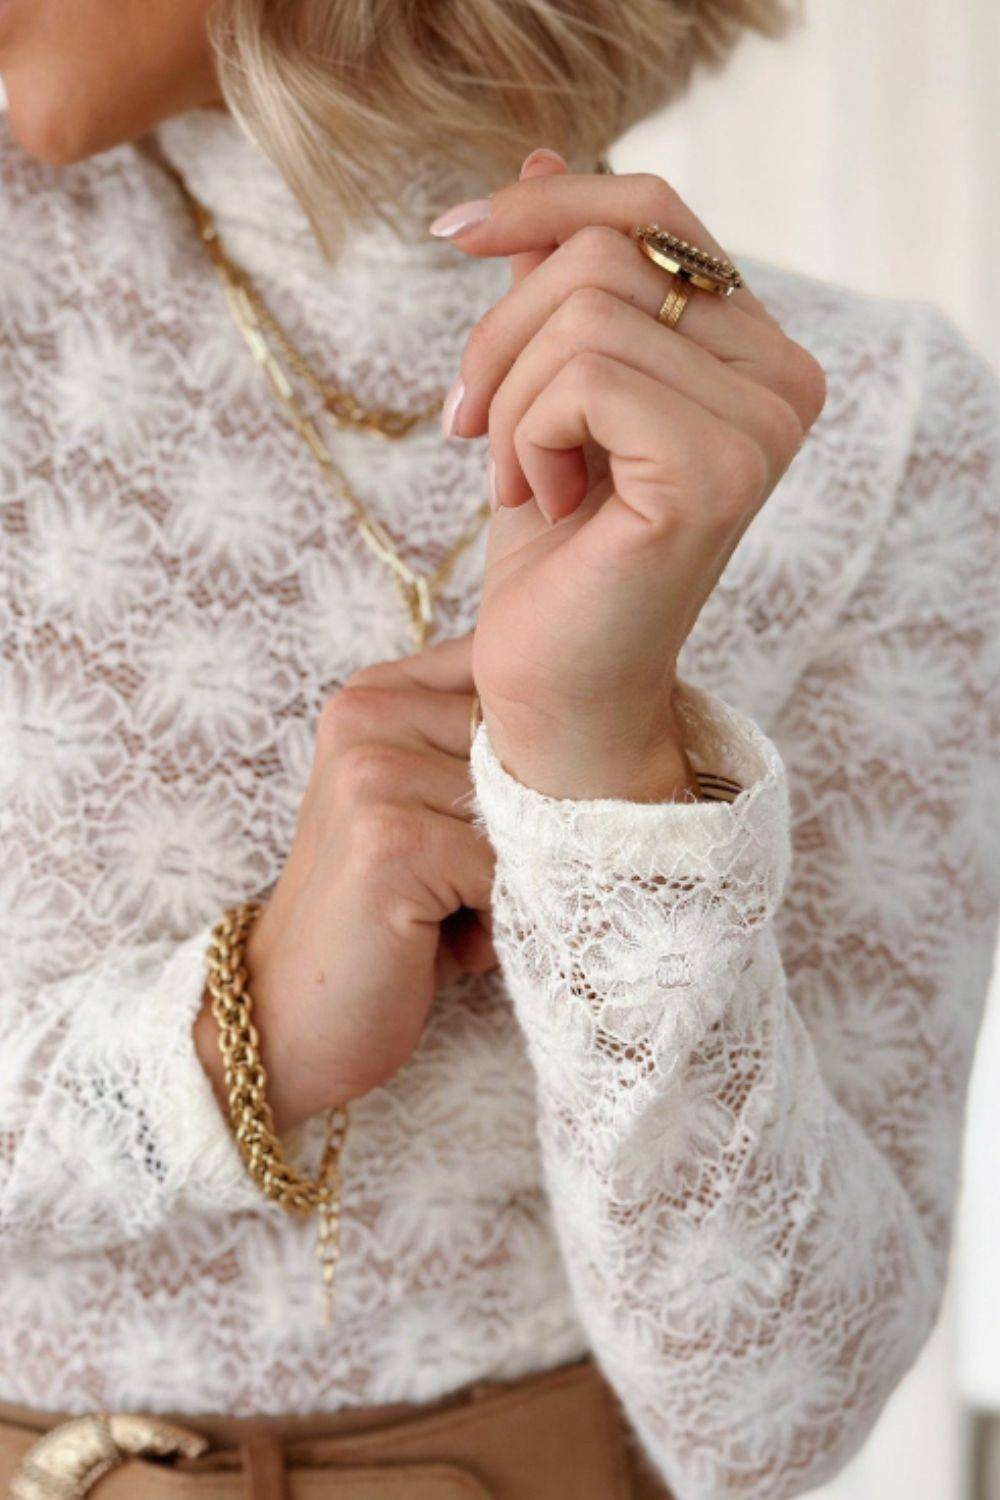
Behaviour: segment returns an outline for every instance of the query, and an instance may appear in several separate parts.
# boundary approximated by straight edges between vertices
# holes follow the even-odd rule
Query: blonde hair
[[[522,158],[539,143],[556,148],[569,160],[595,161],[629,126],[684,92],[698,66],[718,71],[745,30],[780,39],[801,17],[801,0],[216,0],[208,20],[223,94],[230,111],[280,170],[307,213],[327,254],[336,250],[345,222],[384,216],[411,162],[433,155],[476,169],[491,188],[515,177]]]

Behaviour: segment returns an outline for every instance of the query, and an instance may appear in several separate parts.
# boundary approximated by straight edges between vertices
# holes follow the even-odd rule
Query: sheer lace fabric
[[[3,1399],[71,1410],[304,1411],[440,1394],[478,1376],[513,1376],[594,1349],[677,1500],[774,1499],[818,1485],[855,1451],[933,1326],[947,1269],[968,1072],[988,978],[998,903],[998,388],[996,378],[940,311],[921,303],[869,298],[736,255],[751,287],[828,371],[829,402],[803,450],[747,533],[684,647],[683,702],[692,754],[746,787],[733,805],[554,800],[513,780],[479,728],[471,755],[478,816],[498,852],[493,914],[502,970],[442,990],[416,1054],[390,1082],[352,1106],[336,1330],[322,1328],[311,1229],[264,1203],[246,1177],[191,1044],[209,930],[223,904],[269,889],[289,847],[321,705],[356,666],[413,649],[392,588],[269,401],[171,183],[133,146],[56,173],[0,140],[0,1038],[0,1254],[4,1291],[0,1383]],[[222,115],[194,114],[160,128],[160,143],[218,215],[228,244],[315,363],[374,402],[418,405],[450,384],[469,327],[507,287],[506,267],[426,240],[432,214],[483,186],[420,163],[411,182],[412,241],[359,229],[333,267],[320,262],[301,214],[268,164]],[[334,451],[358,490],[416,562],[433,565],[481,504],[483,442],[445,444],[431,423],[397,445],[337,433]],[[439,635],[475,624],[483,540],[468,550],[439,599]],[[318,1141],[313,1121],[289,1145],[305,1155]]]

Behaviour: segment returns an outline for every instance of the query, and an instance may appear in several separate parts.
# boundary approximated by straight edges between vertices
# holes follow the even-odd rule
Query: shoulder
[[[749,285],[785,331],[818,358],[827,376],[827,402],[795,459],[747,530],[703,612],[703,635],[725,643],[731,665],[714,671],[725,696],[767,720],[787,700],[791,684],[810,662],[835,647],[860,620],[923,617],[931,603],[951,617],[975,607],[989,611],[990,570],[996,568],[1000,490],[1000,398],[996,373],[942,309],[920,300],[872,295],[824,279],[745,257],[736,257]]]
[[[995,603],[995,580],[1000,567],[1000,374],[945,310],[926,300],[871,295],[798,273],[753,263],[746,279],[789,334],[814,352],[828,373],[829,400],[788,476],[791,482],[772,519],[779,529],[799,517],[812,550],[828,545],[840,562],[829,570],[829,588],[814,618],[825,622],[819,636],[829,648],[841,633],[897,628],[965,632],[968,646],[993,639],[992,667],[1000,646],[1000,616]],[[772,530],[771,541],[778,549],[781,536]]]
[[[956,410],[967,411],[974,421],[995,419],[1000,401],[1000,375],[945,310],[930,301],[868,293],[813,275],[745,257],[741,263],[749,285],[790,336],[803,344],[820,360],[840,394],[852,393],[853,423],[846,421],[847,404],[834,402],[827,419],[864,431],[870,411],[876,411],[884,446],[904,462],[909,449],[936,431],[961,442],[961,431],[956,429]]]
[[[828,380],[828,400],[789,476],[808,488],[810,478],[823,477],[825,494],[820,503],[843,515],[863,492],[868,497],[861,513],[868,544],[899,515],[951,506],[954,516],[976,514],[982,526],[1000,510],[1000,374],[945,310],[927,300],[870,294],[807,274],[745,258],[743,265],[747,281],[788,335],[804,345],[822,364]]]

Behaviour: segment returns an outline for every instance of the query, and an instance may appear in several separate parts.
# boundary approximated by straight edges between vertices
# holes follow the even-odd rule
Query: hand
[[[468,755],[472,699],[471,634],[447,640],[406,658],[361,669],[325,704],[316,734],[311,774],[300,808],[292,848],[269,901],[254,923],[246,945],[247,984],[269,1081],[268,1096],[279,1134],[324,1108],[367,1092],[393,1074],[415,1050],[436,990],[463,971],[480,973],[497,965],[489,933],[494,851],[473,823]],[[221,1102],[225,1097],[217,1033],[207,999],[195,1028],[196,1045]]]
[[[653,222],[718,255],[724,251],[668,184],[654,175],[571,174],[547,157],[545,170],[494,192],[489,214],[450,236],[467,255],[513,256],[511,288],[472,329],[460,365],[464,388],[451,431],[461,437],[489,434],[498,511],[491,523],[483,598],[474,639],[473,671],[491,741],[504,766],[519,779],[555,796],[620,796],[655,801],[687,783],[689,773],[674,710],[677,654],[743,533],[794,457],[825,402],[825,374],[814,356],[788,337],[746,286],[726,298],[693,287],[678,328],[669,330],[654,317],[672,280],[627,235],[632,225]]]

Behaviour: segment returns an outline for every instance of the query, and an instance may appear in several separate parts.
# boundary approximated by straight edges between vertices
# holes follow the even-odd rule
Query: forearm
[[[677,1026],[682,1045],[661,1053],[652,1034],[635,1030],[561,1077],[548,1045],[539,1050],[542,1149],[547,1182],[577,1304],[591,1341],[649,1451],[680,1500],[781,1500],[818,1484],[857,1451],[935,1322],[945,1269],[927,1243],[915,1209],[881,1152],[830,1096],[817,1067],[811,1043],[783,992],[778,961],[763,942],[716,1024],[698,1026],[698,995],[675,996],[687,1024]],[[624,1086],[619,1052],[659,1056],[649,1083]]]

